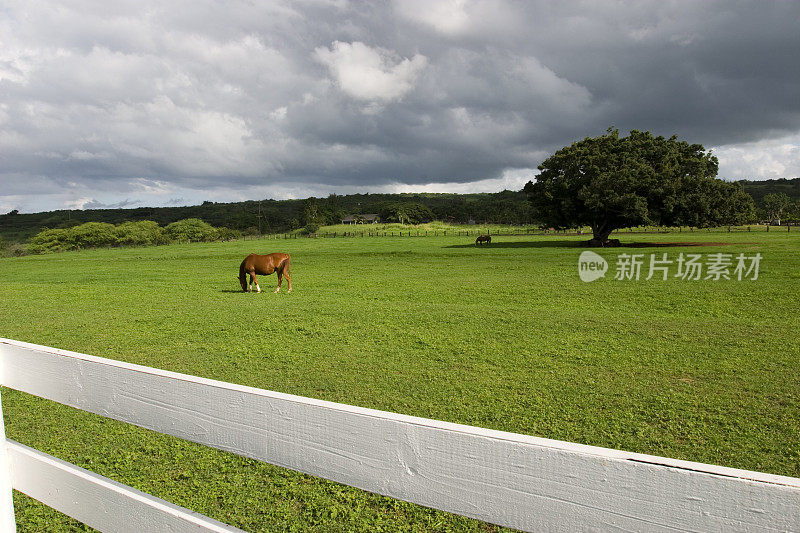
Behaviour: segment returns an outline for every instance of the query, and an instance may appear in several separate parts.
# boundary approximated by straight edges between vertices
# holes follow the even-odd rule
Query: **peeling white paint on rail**
[[[129,532],[134,533],[163,531],[172,533],[193,532],[226,533],[243,532],[238,529],[165,501],[8,439],[7,447],[11,463],[14,488],[65,514],[101,531]]]
[[[0,338],[0,361],[6,386],[118,420],[385,495],[519,529],[571,531],[575,529],[800,531],[800,479],[595,447],[420,418],[257,389]]]

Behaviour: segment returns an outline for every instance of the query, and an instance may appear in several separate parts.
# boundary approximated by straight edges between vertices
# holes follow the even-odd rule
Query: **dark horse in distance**
[[[491,237],[488,235],[482,235],[478,236],[475,242],[476,245],[480,245],[482,243],[490,244],[491,242]]]
[[[250,254],[241,263],[238,277],[243,291],[248,292],[248,285],[246,282],[246,276],[248,273],[250,277],[249,284],[249,290],[252,291],[252,286],[255,282],[256,292],[262,292],[257,281],[256,274],[261,275],[270,275],[277,271],[278,285],[274,292],[279,292],[283,278],[286,278],[288,285],[288,293],[292,290],[291,280],[289,275],[290,269],[290,258],[289,254],[281,253],[273,253],[266,255]]]

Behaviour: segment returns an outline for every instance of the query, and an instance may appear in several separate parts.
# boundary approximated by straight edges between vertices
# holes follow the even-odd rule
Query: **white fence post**
[[[14,512],[10,466],[8,456],[2,411],[2,405],[0,402],[0,531],[12,532],[16,531],[15,518]]]

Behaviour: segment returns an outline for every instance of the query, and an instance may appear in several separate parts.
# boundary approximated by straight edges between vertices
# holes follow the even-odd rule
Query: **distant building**
[[[380,218],[378,214],[362,214],[358,215],[349,215],[340,221],[343,224],[356,224],[369,223],[374,224],[380,222]]]

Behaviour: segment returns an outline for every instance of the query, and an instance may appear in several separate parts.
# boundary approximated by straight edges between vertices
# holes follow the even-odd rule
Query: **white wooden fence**
[[[118,420],[377,493],[501,525],[531,531],[603,530],[800,531],[800,479],[607,449],[461,425],[323,401],[242,386],[0,338],[0,375],[4,386]],[[11,487],[102,531],[234,531],[238,530],[9,440],[0,449],[0,530],[14,531]]]

